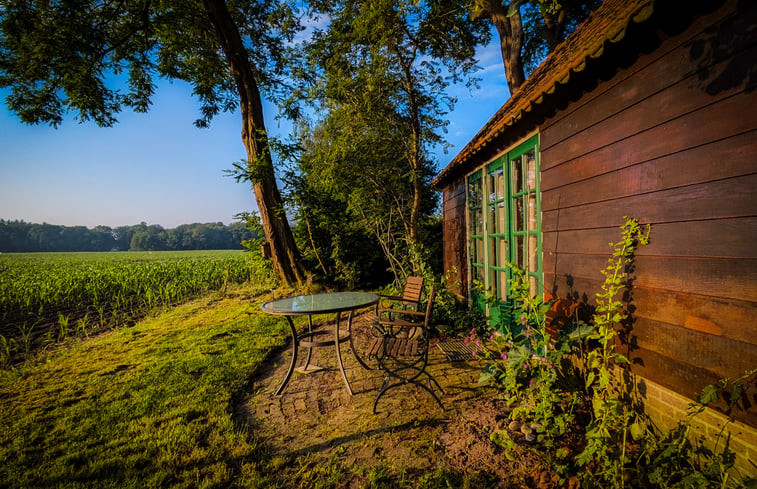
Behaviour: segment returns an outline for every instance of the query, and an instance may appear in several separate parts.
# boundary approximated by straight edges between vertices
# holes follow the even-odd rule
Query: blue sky
[[[191,94],[191,87],[183,82],[161,81],[149,112],[143,115],[125,111],[118,116],[119,123],[111,128],[101,128],[92,123],[79,124],[70,116],[56,129],[45,125],[29,126],[21,123],[17,116],[9,112],[4,102],[8,91],[0,91],[0,205],[0,219],[52,224],[93,226],[104,225],[113,227],[144,222],[170,228],[194,222],[232,222],[234,214],[256,209],[249,184],[239,183],[223,173],[235,162],[246,158],[240,137],[241,120],[238,113],[222,114],[214,119],[209,129],[198,129],[193,124],[199,113],[199,105]],[[446,155],[439,148],[436,152],[439,168],[445,166],[506,100],[508,94],[496,37],[492,44],[479,50],[481,88],[470,93],[465,87],[450,87],[450,93],[459,98],[454,110],[450,115],[447,139],[453,146]],[[266,103],[265,113],[268,133],[284,138],[290,129],[275,120],[276,108]]]

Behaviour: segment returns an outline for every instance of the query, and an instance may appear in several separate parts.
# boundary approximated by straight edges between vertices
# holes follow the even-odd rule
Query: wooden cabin
[[[611,253],[608,243],[618,241],[625,215],[652,226],[650,243],[638,249],[632,290],[633,326],[630,348],[634,372],[646,382],[650,408],[661,419],[684,407],[703,387],[725,377],[736,378],[757,367],[757,2],[750,0],[680,2],[671,0],[608,0],[548,57],[434,180],[434,187],[443,193],[444,233],[444,264],[450,288],[466,301],[478,302],[474,282],[506,301],[508,272],[505,261],[513,262],[528,270],[533,291],[551,299],[592,302],[604,278],[600,273]],[[757,461],[757,394],[750,390],[745,409],[730,413],[736,420],[735,446],[744,456]]]

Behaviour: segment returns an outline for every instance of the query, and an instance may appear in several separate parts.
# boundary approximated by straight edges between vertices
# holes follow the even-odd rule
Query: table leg
[[[352,336],[352,328],[353,310],[351,310],[349,314],[348,321],[348,327],[350,347],[353,354],[363,368],[369,370],[371,369],[361,358],[355,349]]]
[[[351,396],[353,393],[345,372],[341,355],[340,346],[340,336],[339,332],[341,312],[337,312],[336,317],[335,335],[334,340],[337,358],[339,367],[346,386],[348,391]]]
[[[290,379],[295,367],[297,359],[297,354],[299,343],[298,336],[293,321],[290,316],[285,316],[287,320],[291,330],[292,336],[292,356],[290,365],[287,373],[284,379],[279,387],[275,393],[276,396],[280,395]]]
[[[310,364],[312,353],[313,348],[309,346],[308,350],[305,364],[303,368],[303,371],[307,371]],[[308,333],[312,335],[312,315],[308,315]]]

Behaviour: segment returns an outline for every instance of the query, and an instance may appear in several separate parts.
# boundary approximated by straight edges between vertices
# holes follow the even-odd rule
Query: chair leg
[[[415,380],[411,381],[403,380],[390,384],[388,383],[390,377],[386,376],[381,388],[373,404],[373,415],[377,414],[377,405],[382,396],[389,390],[399,386],[411,384],[420,387],[430,394],[439,406],[443,413],[445,409],[440,399],[434,391],[434,390],[427,386],[423,383]],[[426,375],[436,383],[435,379],[428,374]]]

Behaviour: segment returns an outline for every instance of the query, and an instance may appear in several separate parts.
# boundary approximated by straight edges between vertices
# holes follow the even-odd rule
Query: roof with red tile
[[[471,140],[439,174],[431,184],[436,188],[440,188],[453,171],[475,157],[477,153],[542,103],[545,95],[554,93],[558,86],[566,84],[574,73],[584,71],[588,59],[601,57],[609,43],[615,43],[624,38],[628,27],[632,22],[640,23],[648,19],[652,14],[655,0],[605,0],[595,12],[571,35],[553,51]]]

